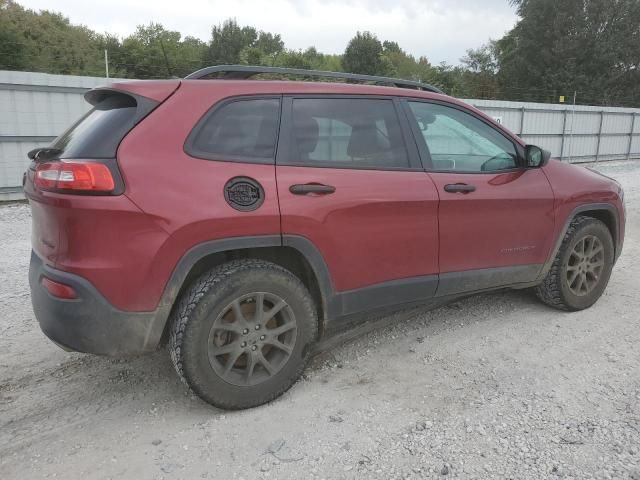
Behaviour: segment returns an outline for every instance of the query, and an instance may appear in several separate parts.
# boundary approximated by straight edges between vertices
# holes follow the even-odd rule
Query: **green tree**
[[[332,71],[339,72],[343,71],[342,60],[342,56],[335,54],[322,54],[322,55],[316,67],[318,70]]]
[[[281,38],[280,34],[274,34],[262,31],[257,33],[257,38],[252,45],[252,47],[257,49],[266,55],[274,55],[279,53],[284,50],[284,43]]]
[[[408,80],[423,81],[424,72],[423,65],[420,65],[414,56],[407,53],[399,46],[397,42],[387,41],[383,41],[383,56],[386,61],[390,62],[389,72],[394,76]]]
[[[228,19],[222,25],[214,26],[212,30],[211,40],[204,55],[205,63],[209,65],[234,64],[240,63],[243,50],[255,46],[255,43],[258,38],[258,33],[255,28],[247,26],[241,27],[235,19]]]
[[[416,76],[415,80],[421,82],[434,83],[434,69],[429,61],[426,56],[422,56],[418,58],[416,65]]]
[[[387,54],[392,52],[399,53],[404,53],[404,52],[401,48],[397,42],[385,40],[382,43],[384,53]]]
[[[309,66],[309,68],[316,70],[329,71],[342,71],[341,56],[332,54],[325,54],[321,53],[314,47],[308,47],[302,54],[305,61]]]
[[[369,32],[357,32],[356,36],[350,40],[343,55],[342,62],[343,67],[346,72],[371,75],[389,75],[391,63],[383,58],[383,46],[376,36]]]
[[[442,62],[433,68],[429,83],[431,83],[451,95],[461,97],[466,97],[470,96],[461,88],[461,78],[464,71],[463,67],[451,65],[445,62]]]
[[[24,40],[20,33],[20,28],[13,20],[8,13],[11,7],[6,0],[0,0],[0,69],[15,70],[19,70],[23,68],[27,65],[26,61]]]
[[[100,34],[85,27],[71,24],[68,19],[59,13],[26,9],[11,0],[0,0],[0,68],[99,76],[105,75],[104,50],[109,52],[109,72],[112,77],[153,78],[182,77],[206,65],[239,63],[393,76],[430,83],[458,96],[492,97],[500,94],[496,78],[503,82],[532,81],[531,85],[538,85],[553,74],[531,80],[532,73],[522,68],[526,50],[527,14],[532,5],[551,0],[520,0],[516,2],[524,17],[516,28],[501,40],[468,52],[459,67],[443,63],[435,67],[423,56],[417,58],[403,50],[397,42],[390,40],[381,41],[370,32],[359,32],[350,41],[343,55],[323,54],[312,46],[304,50],[287,50],[280,35],[240,25],[233,18],[213,27],[210,41],[206,43],[192,37],[183,38],[179,32],[167,30],[160,24],[139,25],[135,32],[122,40],[108,33]],[[625,22],[625,39],[615,35],[616,41],[625,42],[625,48],[616,50],[615,65],[617,76],[611,80],[620,91],[633,92],[637,90],[637,50],[638,34]],[[627,19],[631,0],[613,0],[622,7],[619,14]],[[604,12],[602,0],[585,0],[586,4],[599,4]],[[566,67],[579,62],[576,58],[568,58]],[[543,37],[536,32],[535,42]],[[618,18],[609,20],[618,26]],[[596,9],[600,18],[605,14]]]
[[[496,54],[496,48],[494,40],[476,49],[468,49],[465,56],[460,59],[465,71],[461,72],[458,88],[468,98],[499,98],[499,88],[497,75],[498,69],[498,62]]]
[[[461,62],[471,73],[486,74],[496,74],[498,70],[498,63],[495,50],[495,42],[492,41],[476,49],[468,49],[465,56],[461,58]]]
[[[640,1],[634,0],[512,0],[521,19],[509,33],[497,42],[496,47],[499,66],[499,79],[501,87],[508,97],[524,99],[525,94],[536,100],[547,101],[556,101],[559,94],[569,94],[578,89],[578,100],[587,103],[598,103],[637,104],[640,100]]]
[[[182,40],[179,32],[166,30],[161,24],[152,23],[146,26],[138,26],[134,34],[124,39],[122,43],[121,54],[117,56],[112,53],[113,63],[116,67],[121,64],[127,75],[136,78],[152,78],[183,77],[201,67],[201,59],[206,49],[206,43],[189,36]]]
[[[82,74],[90,72],[95,75],[104,72],[103,54],[100,48],[101,36],[86,27],[73,25],[63,15],[45,10],[38,12],[26,9],[11,0],[0,0],[0,30],[2,37],[0,44],[0,59],[6,67],[14,69],[25,69],[64,74]]]
[[[286,50],[274,58],[273,66],[287,68],[307,69],[311,69],[312,67],[311,61],[306,57],[302,51]]]

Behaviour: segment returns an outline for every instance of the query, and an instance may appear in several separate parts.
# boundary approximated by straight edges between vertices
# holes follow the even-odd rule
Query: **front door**
[[[285,98],[276,172],[283,234],[286,245],[288,236],[302,237],[312,243],[322,256],[329,270],[334,290],[344,300],[340,313],[345,314],[390,304],[417,296],[427,298],[436,292],[438,268],[438,195],[433,184],[421,168],[414,143],[408,142],[407,128],[401,128],[400,121],[407,122],[406,117],[398,115],[398,103],[391,98],[375,97],[306,96]]]
[[[440,246],[440,283],[438,296],[528,282],[535,280],[550,251],[554,224],[554,194],[542,169],[524,169],[515,142],[488,122],[461,107],[418,101],[409,101],[407,111],[414,122],[413,129],[417,135],[423,158],[440,197],[439,218]]]

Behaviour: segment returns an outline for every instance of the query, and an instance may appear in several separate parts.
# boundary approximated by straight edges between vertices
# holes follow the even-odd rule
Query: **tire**
[[[571,223],[564,237],[560,248],[549,271],[541,284],[536,287],[536,293],[539,299],[552,307],[569,311],[576,311],[588,308],[598,300],[604,291],[608,283],[614,263],[614,249],[612,237],[606,225],[601,221],[590,217],[578,216]],[[584,261],[580,260],[580,253],[584,251]],[[593,267],[601,263],[602,268]],[[590,250],[594,255],[589,257]]]
[[[243,409],[259,406],[276,398],[289,389],[299,378],[307,364],[312,346],[317,341],[318,323],[315,305],[309,292],[299,279],[289,271],[273,263],[254,259],[232,261],[216,267],[203,275],[185,291],[172,317],[169,348],[172,361],[180,377],[200,398],[214,406],[225,409]]]

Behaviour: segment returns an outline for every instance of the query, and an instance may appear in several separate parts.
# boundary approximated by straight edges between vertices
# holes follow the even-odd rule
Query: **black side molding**
[[[533,264],[529,265],[523,265],[503,267],[480,269],[458,272],[450,272],[440,274],[440,280],[436,294],[438,297],[463,294],[471,292],[488,290],[505,286],[514,286],[535,281],[543,265],[541,264]]]
[[[540,264],[476,270],[413,277],[385,282],[349,291],[336,292],[329,269],[317,247],[304,236],[283,234],[232,238],[206,242],[194,247],[183,256],[175,268],[165,289],[147,336],[147,344],[159,342],[171,309],[184,282],[192,268],[198,261],[210,254],[241,249],[271,247],[289,247],[299,252],[307,261],[316,277],[320,292],[324,315],[323,321],[325,325],[347,317],[367,312],[395,308],[449,298],[455,298],[479,292],[505,288],[519,288],[535,285],[544,267]]]

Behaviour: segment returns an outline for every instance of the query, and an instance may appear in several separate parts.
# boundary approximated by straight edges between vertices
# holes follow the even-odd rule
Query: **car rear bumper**
[[[155,312],[126,312],[113,307],[98,291],[91,283],[79,276],[58,270],[46,265],[38,255],[32,251],[29,274],[33,310],[42,330],[52,341],[65,349],[81,352],[113,356],[120,356],[137,354],[155,350],[159,343],[161,334],[156,327]],[[70,286],[77,292],[78,299],[66,300],[52,296],[41,283],[42,276]]]

